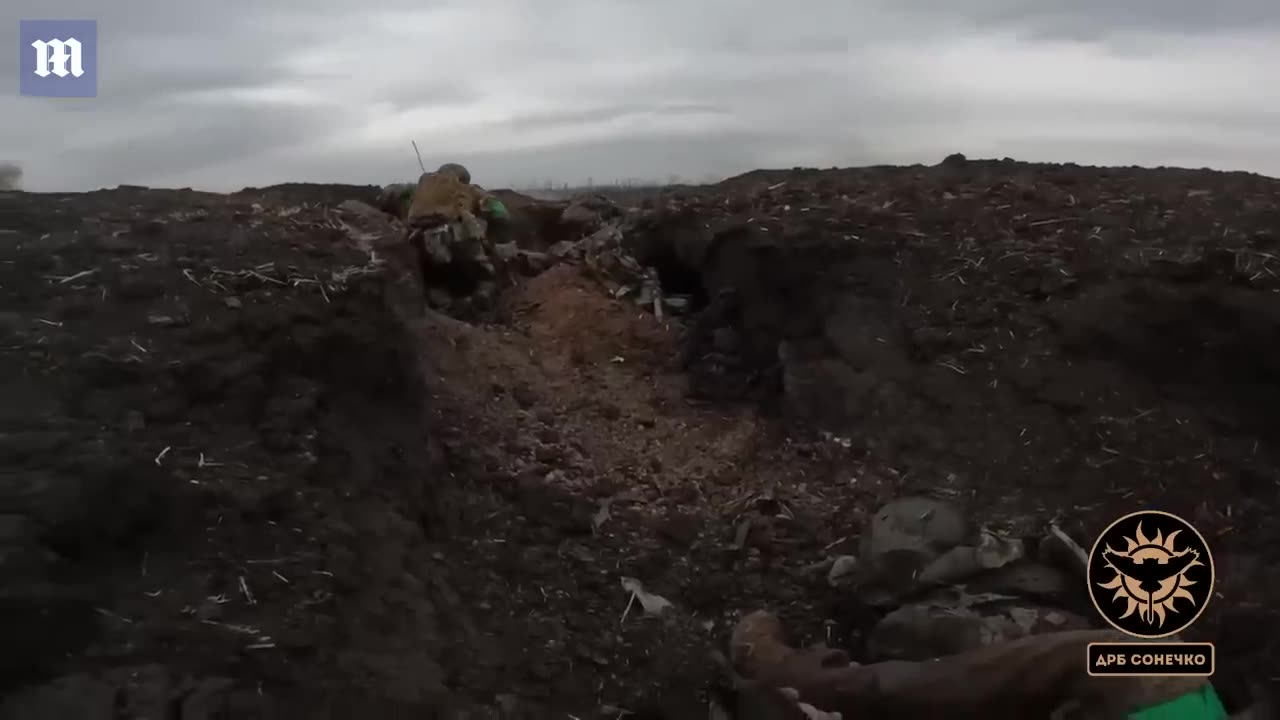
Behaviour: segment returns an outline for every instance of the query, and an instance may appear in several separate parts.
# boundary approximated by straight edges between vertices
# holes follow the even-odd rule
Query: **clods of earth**
[[[710,186],[573,206],[505,195],[517,218],[495,295],[425,304],[397,219],[377,208],[379,188],[291,185],[223,195],[126,187],[84,194],[0,193],[0,596],[6,652],[0,666],[0,718],[222,717],[691,718],[732,705],[715,653],[742,611],[778,610],[800,642],[829,642],[860,658],[927,657],[996,638],[1099,622],[1053,541],[1064,535],[1086,545],[1116,517],[1150,507],[1183,515],[1208,538],[1219,578],[1213,600],[1187,637],[1217,641],[1223,694],[1236,698],[1280,682],[1277,430],[1280,426],[1280,183],[1254,175],[964,161],[929,167],[755,172]],[[939,558],[971,557],[963,582]]]

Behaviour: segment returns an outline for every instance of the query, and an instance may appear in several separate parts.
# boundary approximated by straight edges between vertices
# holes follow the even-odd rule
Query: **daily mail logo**
[[[97,96],[98,68],[97,22],[93,20],[23,20],[20,24],[19,52],[20,56],[20,94],[26,96],[76,98]]]

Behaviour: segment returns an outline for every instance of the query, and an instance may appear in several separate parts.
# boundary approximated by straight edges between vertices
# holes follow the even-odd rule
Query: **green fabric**
[[[1183,695],[1161,704],[1137,711],[1129,715],[1129,720],[1225,720],[1229,717],[1226,710],[1212,685],[1206,684],[1203,688]]]
[[[496,198],[490,197],[486,199],[484,211],[489,219],[501,221],[509,219],[509,212],[504,203]]]

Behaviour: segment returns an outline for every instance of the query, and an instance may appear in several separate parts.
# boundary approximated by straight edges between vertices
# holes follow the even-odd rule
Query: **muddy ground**
[[[962,502],[981,523],[1028,536],[1054,518],[1085,542],[1119,515],[1149,507],[1184,514],[1208,537],[1218,565],[1218,594],[1190,635],[1219,641],[1220,674],[1280,683],[1277,419],[1280,396],[1280,183],[1251,175],[970,162],[935,168],[763,172],[655,198],[628,242],[673,291],[693,295],[696,314],[659,319],[566,264],[516,281],[485,321],[464,322],[423,308],[392,223],[342,201],[375,201],[375,188],[296,185],[224,195],[128,188],[77,195],[0,194],[0,566],[6,653],[0,678],[7,717],[571,717],[706,718],[707,690],[720,681],[708,656],[742,609],[778,609],[800,637],[858,648],[877,611],[827,583],[823,561],[855,550],[867,517],[884,501],[911,491]],[[628,604],[627,578],[676,604],[676,614],[654,619]],[[536,248],[558,239],[546,214],[529,211],[519,241]]]

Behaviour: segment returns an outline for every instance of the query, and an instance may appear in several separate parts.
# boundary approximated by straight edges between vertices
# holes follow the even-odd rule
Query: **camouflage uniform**
[[[470,176],[463,167],[450,164],[435,172],[422,175],[414,191],[406,217],[411,237],[420,236],[429,261],[438,265],[460,264],[487,277],[492,276],[494,271],[486,241],[486,224],[484,217],[488,193],[469,183]]]
[[[463,166],[451,163],[441,166],[435,173],[424,173],[401,206],[408,204],[404,216],[408,226],[407,238],[418,256],[424,292],[439,284],[443,269],[455,293],[489,297],[496,287],[497,273],[494,264],[491,231],[502,229],[507,212],[501,202],[470,182],[470,174]]]

